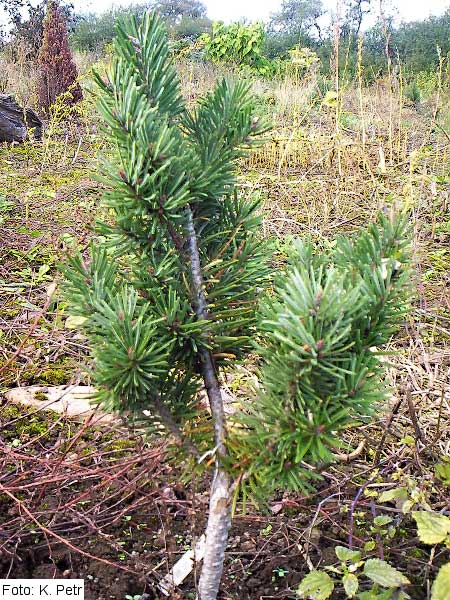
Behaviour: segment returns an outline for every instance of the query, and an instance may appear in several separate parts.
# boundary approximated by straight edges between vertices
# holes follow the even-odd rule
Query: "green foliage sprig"
[[[355,238],[342,237],[326,252],[320,252],[310,243],[297,243],[293,250],[287,274],[280,277],[273,294],[263,302],[260,310],[259,329],[263,334],[256,350],[262,358],[260,389],[256,391],[256,400],[242,416],[235,451],[245,464],[245,456],[252,456],[243,485],[250,488],[251,493],[264,497],[275,486],[282,485],[291,489],[308,489],[308,482],[319,477],[317,466],[332,462],[332,449],[340,445],[338,432],[368,417],[385,398],[387,391],[381,380],[384,369],[380,351],[407,313],[411,274],[408,265],[408,251],[407,220],[380,215],[379,225],[374,224]],[[246,435],[242,435],[242,425],[246,430]]]
[[[108,188],[103,201],[114,218],[98,224],[99,240],[91,246],[90,257],[86,262],[79,255],[71,258],[65,271],[67,279],[66,293],[70,299],[73,313],[87,318],[83,325],[93,351],[93,380],[98,389],[98,397],[108,409],[126,412],[141,420],[143,409],[150,409],[149,423],[160,428],[161,410],[175,422],[166,421],[166,429],[173,431],[175,424],[181,429],[191,417],[196,394],[201,384],[200,352],[203,347],[211,351],[217,365],[229,365],[252,349],[258,287],[263,285],[268,273],[268,248],[259,237],[260,221],[258,200],[241,198],[235,186],[235,163],[257,140],[265,126],[253,115],[253,102],[244,83],[223,80],[189,113],[182,98],[177,74],[171,61],[164,28],[157,16],[146,14],[139,24],[135,18],[119,26],[115,47],[116,58],[106,78],[96,77],[100,92],[98,103],[105,126],[105,134],[117,150],[110,162],[105,164],[102,177]],[[207,314],[201,320],[196,313],[196,302],[189,265],[187,228],[191,214],[196,232],[207,300]]]

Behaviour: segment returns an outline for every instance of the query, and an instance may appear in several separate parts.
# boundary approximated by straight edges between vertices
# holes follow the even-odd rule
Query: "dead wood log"
[[[41,139],[42,135],[42,122],[38,115],[30,108],[22,108],[15,100],[13,96],[5,95],[0,94],[0,142],[22,142],[29,136],[31,130],[34,139]]]

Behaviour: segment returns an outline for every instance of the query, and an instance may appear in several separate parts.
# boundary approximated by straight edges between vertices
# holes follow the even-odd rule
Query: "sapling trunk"
[[[222,575],[225,552],[228,540],[228,534],[231,523],[231,502],[230,479],[225,470],[219,464],[211,486],[209,512],[206,533],[206,545],[199,585],[199,592],[200,600],[216,600]]]
[[[208,348],[204,347],[199,350],[202,374],[208,397],[214,423],[216,451],[216,469],[210,491],[210,500],[208,520],[206,530],[206,545],[199,585],[200,600],[216,600],[219,588],[223,569],[224,557],[228,539],[228,534],[231,523],[230,479],[220,460],[226,455],[226,421],[222,395],[212,354]],[[194,307],[197,317],[202,320],[208,319],[207,305],[201,268],[201,264],[193,216],[191,208],[187,206],[186,211],[188,243]],[[205,331],[204,336],[209,336]]]

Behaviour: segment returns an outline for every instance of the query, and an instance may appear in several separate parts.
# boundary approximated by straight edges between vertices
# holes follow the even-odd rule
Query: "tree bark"
[[[42,122],[38,115],[30,108],[23,108],[16,102],[12,96],[4,95],[0,95],[0,142],[23,142],[29,135],[29,130],[33,129],[33,137],[40,140],[42,136]]]
[[[200,600],[216,600],[222,575],[224,558],[228,539],[228,534],[231,524],[231,483],[228,475],[221,463],[226,454],[226,422],[223,401],[214,361],[211,351],[204,347],[199,350],[203,378],[209,401],[214,424],[216,450],[217,456],[215,473],[210,491],[210,500],[208,520],[206,530],[206,541],[205,554],[199,584],[199,592]],[[186,227],[188,235],[188,248],[193,289],[193,298],[197,317],[202,320],[208,320],[208,311],[196,233],[191,207],[186,207],[187,222]],[[205,332],[205,340],[209,334]]]
[[[200,600],[216,600],[218,593],[223,570],[223,566],[229,531],[231,524],[231,491],[230,478],[223,468],[219,464],[210,491],[210,501],[206,535],[205,554],[199,584],[199,594]]]

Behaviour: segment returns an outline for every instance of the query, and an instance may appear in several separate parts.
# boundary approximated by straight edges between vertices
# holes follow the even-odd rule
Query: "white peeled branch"
[[[171,570],[161,581],[158,585],[159,589],[165,596],[169,597],[173,590],[183,582],[189,575],[192,571],[195,563],[203,559],[205,551],[205,535],[202,535],[197,541],[194,549],[191,549],[184,553]]]

